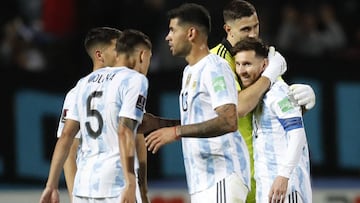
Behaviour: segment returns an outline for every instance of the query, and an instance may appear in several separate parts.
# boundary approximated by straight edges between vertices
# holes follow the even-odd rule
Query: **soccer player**
[[[254,161],[256,188],[256,202],[262,202],[275,203],[279,202],[304,203],[312,203],[312,194],[310,176],[310,165],[308,148],[302,115],[302,108],[290,98],[288,94],[290,90],[289,86],[282,80],[277,80],[266,93],[261,101],[253,112],[253,133]],[[244,88],[251,86],[261,75],[268,65],[268,49],[259,38],[245,38],[234,45],[233,52],[235,55],[236,72]]]
[[[50,168],[47,184],[40,198],[40,202],[59,202],[58,185],[61,170],[76,134],[80,129],[81,142],[77,160],[77,170],[74,183],[73,196],[73,202],[135,202],[135,196],[136,180],[134,168],[135,146],[135,138],[137,127],[142,120],[147,96],[148,82],[146,76],[150,62],[152,45],[150,39],[140,31],[132,30],[125,30],[117,40],[116,49],[115,67],[108,67],[100,68],[79,80],[75,88],[75,98],[71,103],[61,135],[56,144]]]
[[[84,46],[86,51],[92,60],[93,66],[92,70],[94,71],[100,68],[108,66],[113,66],[115,62],[116,54],[115,48],[116,42],[120,35],[121,31],[117,29],[108,27],[98,27],[90,30],[87,34],[84,41]],[[73,184],[75,176],[76,170],[76,156],[79,144],[80,132],[74,137],[76,138],[73,143],[71,149],[64,165],[64,173],[67,186],[70,198],[72,199]],[[62,112],[59,122],[57,132],[57,137],[60,137],[66,119],[66,115],[68,110],[71,105],[70,103],[75,97],[75,90],[73,87],[66,95],[63,105]]]
[[[116,40],[120,37],[121,31],[117,29],[109,27],[97,27],[90,30],[87,34],[84,41],[84,46],[93,63],[93,71],[106,66],[114,66],[116,57]],[[135,167],[139,185],[136,189],[136,197],[138,202],[148,202],[147,191],[147,155],[144,143],[144,135],[139,133],[136,137],[136,154]],[[76,136],[71,148],[68,156],[64,164],[64,173],[70,199],[72,201],[72,194],[75,175],[77,169],[76,164],[76,158],[79,144],[80,132]],[[57,137],[60,137],[66,118],[66,114],[71,105],[70,103],[75,96],[75,90],[73,87],[66,95],[63,106],[61,117],[59,121],[57,133]]]
[[[181,124],[174,127],[161,128],[150,133],[145,139],[148,150],[155,153],[165,144],[181,139],[188,189],[192,203],[200,203],[207,202],[211,203],[222,202],[232,203],[245,201],[250,185],[250,177],[249,156],[245,142],[237,129],[237,116],[236,112],[237,100],[237,93],[234,76],[227,62],[220,57],[209,52],[207,41],[211,23],[209,13],[203,6],[192,3],[186,3],[168,12],[169,22],[169,32],[166,36],[172,55],[185,58],[188,64],[183,70],[182,83],[179,99],[181,115]],[[274,79],[284,72],[282,68],[270,69],[263,74]],[[144,117],[143,123],[148,119]],[[155,125],[160,122],[153,122]]]
[[[235,67],[234,54],[231,50],[235,43],[247,37],[259,38],[259,29],[260,23],[254,6],[245,0],[232,0],[224,7],[223,11],[224,29],[227,35],[218,45],[211,49],[211,52],[217,54],[227,60],[234,73],[235,73]],[[253,177],[254,171],[253,164],[252,133],[252,117],[251,112],[269,87],[270,83],[265,80],[262,76],[260,79],[256,81],[253,85],[245,90],[241,90],[241,84],[237,84],[239,93],[238,104],[238,128],[245,140],[250,154],[251,172],[252,176],[251,181],[252,181],[250,194],[248,194],[247,203],[255,203],[255,180]],[[313,90],[309,85],[301,84],[295,84],[290,86],[291,92],[298,104],[304,106],[306,110],[312,109],[315,104],[315,95]],[[269,65],[272,66],[274,59],[270,59]]]

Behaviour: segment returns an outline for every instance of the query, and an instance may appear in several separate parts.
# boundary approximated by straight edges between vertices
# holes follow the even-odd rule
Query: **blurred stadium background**
[[[0,12],[0,56],[1,86],[5,94],[1,103],[3,107],[0,149],[0,202],[9,203],[24,203],[37,202],[48,175],[49,163],[56,140],[55,132],[65,94],[79,78],[91,71],[91,62],[83,49],[83,39],[89,29],[96,26],[112,26],[120,29],[131,28],[140,29],[150,36],[154,44],[153,58],[148,76],[150,84],[147,111],[158,115],[175,118],[179,118],[177,94],[179,90],[182,69],[185,63],[182,59],[173,58],[164,39],[167,32],[166,10],[174,7],[185,1],[178,0],[35,0],[2,1]],[[312,85],[317,95],[316,107],[305,114],[305,124],[311,152],[314,203],[340,202],[349,203],[360,202],[360,77],[357,73],[360,66],[360,2],[356,0],[293,1],[287,0],[255,0],[250,2],[256,6],[260,20],[261,37],[270,44],[274,45],[287,58],[288,70],[283,78],[290,83],[306,83]],[[187,202],[185,179],[180,143],[174,143],[165,147],[156,155],[148,154],[148,170],[150,194],[154,203]],[[225,36],[221,11],[224,4],[229,1],[203,0],[193,2],[203,4],[211,12],[213,26],[209,41],[210,47],[214,46]],[[64,203],[68,201],[63,179],[61,185]],[[331,33],[336,28],[337,34]]]

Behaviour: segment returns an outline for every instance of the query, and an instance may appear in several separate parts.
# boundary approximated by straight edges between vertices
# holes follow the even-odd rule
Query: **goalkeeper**
[[[259,38],[259,20],[254,6],[248,2],[243,0],[232,0],[227,4],[223,10],[224,25],[224,29],[227,35],[218,45],[211,49],[211,52],[220,56],[227,60],[235,75],[235,63],[232,51],[232,47],[239,41],[247,37]],[[238,98],[238,128],[245,140],[249,150],[252,176],[251,181],[251,190],[248,194],[247,203],[255,203],[255,184],[253,162],[252,133],[252,111],[273,82],[276,79],[271,72],[269,73],[264,73],[260,79],[250,87],[241,91],[241,83],[238,84],[238,89],[239,93]],[[313,90],[309,85],[303,84],[290,85],[290,92],[299,105],[303,106],[303,109],[308,110],[314,107],[315,103],[315,94]],[[271,49],[273,53],[269,53],[269,66],[274,66],[281,65],[286,71],[286,63],[281,54]]]

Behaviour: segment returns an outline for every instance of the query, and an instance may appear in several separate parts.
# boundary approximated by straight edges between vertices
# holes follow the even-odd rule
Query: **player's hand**
[[[274,181],[270,190],[269,195],[268,194],[269,203],[284,203],[286,196],[287,189],[288,185],[288,178],[281,176],[277,176]]]
[[[122,193],[121,202],[122,203],[136,203],[135,190],[135,184],[131,185],[126,186]]]
[[[271,82],[271,84],[273,84],[279,76],[283,75],[286,72],[287,68],[286,60],[285,59],[279,52],[275,51],[275,49],[272,45],[270,48],[269,46],[269,51],[268,55],[269,63],[262,74],[262,76],[264,76],[268,78]]]
[[[60,201],[59,194],[59,190],[57,189],[52,188],[48,187],[46,187],[43,192],[40,198],[40,199],[39,203],[59,203]]]
[[[294,98],[298,105],[303,106],[305,106],[305,109],[308,110],[312,109],[315,105],[316,101],[316,98],[314,90],[312,89],[310,85],[302,84],[294,84],[290,86],[290,90],[289,94]]]
[[[157,130],[151,133],[146,137],[145,138],[145,144],[148,150],[149,151],[150,151],[154,154],[158,151],[160,147],[168,143],[170,143],[175,141],[178,139],[176,135],[175,128],[173,127],[166,127]]]

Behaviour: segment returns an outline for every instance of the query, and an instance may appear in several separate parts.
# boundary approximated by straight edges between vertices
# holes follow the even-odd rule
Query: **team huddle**
[[[218,45],[209,50],[208,37],[211,31],[211,18],[209,12],[204,6],[193,3],[186,3],[168,11],[169,31],[165,38],[173,56],[184,58],[188,64],[183,69],[179,103],[180,119],[163,118],[145,110],[149,83],[146,77],[152,56],[152,40],[140,30],[127,29],[121,31],[115,28],[99,27],[90,30],[84,40],[84,46],[93,63],[93,71],[78,81],[65,97],[62,113],[57,132],[58,140],[55,147],[46,186],[40,198],[40,203],[51,203],[60,202],[58,186],[61,173],[63,169],[71,201],[75,203],[145,203],[149,203],[147,180],[147,151],[155,153],[164,145],[177,141],[181,141],[187,183],[191,203],[271,203],[275,202],[312,203],[309,152],[303,120],[303,114],[315,106],[315,93],[309,85],[299,84],[288,85],[281,76],[286,72],[287,66],[285,58],[272,46],[267,45],[259,38],[259,20],[254,6],[245,0],[232,0],[223,9],[225,37]]]

